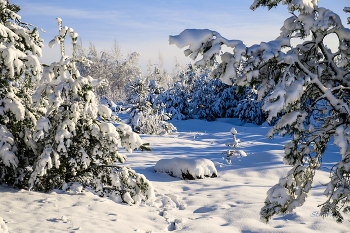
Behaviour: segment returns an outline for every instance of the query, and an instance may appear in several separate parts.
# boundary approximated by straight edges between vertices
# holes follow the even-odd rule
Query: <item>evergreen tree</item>
[[[131,124],[134,131],[141,134],[153,134],[158,135],[163,134],[167,134],[171,133],[177,129],[170,123],[165,122],[170,119],[169,114],[165,113],[163,109],[160,109],[160,105],[156,104],[158,97],[158,93],[160,94],[162,90],[158,85],[154,79],[147,85],[145,79],[140,79],[132,82],[128,85],[130,96],[127,101],[130,106],[128,109],[128,114],[130,114],[126,124]],[[164,105],[161,106],[164,108]]]
[[[42,71],[38,58],[41,57],[42,40],[39,36],[38,28],[32,25],[20,21],[21,17],[17,14],[21,7],[4,0],[0,0],[0,68],[1,66],[0,96],[0,183],[3,182],[23,188],[27,188],[27,183],[30,171],[30,167],[35,157],[36,145],[32,139],[31,132],[36,124],[36,120],[40,114],[40,110],[37,111],[31,107],[31,96],[35,83],[39,78]]]
[[[147,100],[148,95],[150,91],[145,79],[140,78],[135,81],[133,81],[129,84],[128,84],[127,88],[129,95],[129,96],[126,102],[129,104],[129,108],[127,109],[127,113],[130,115],[126,123],[131,125],[132,128],[134,132],[141,133],[141,129],[143,125],[143,123],[140,118],[143,114],[143,112],[147,112],[147,110],[152,108],[152,106],[151,102]]]

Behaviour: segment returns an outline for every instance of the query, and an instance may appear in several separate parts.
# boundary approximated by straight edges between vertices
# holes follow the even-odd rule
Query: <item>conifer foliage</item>
[[[131,130],[130,126],[124,124],[114,125],[116,118],[112,116],[112,111],[104,105],[98,105],[92,88],[105,84],[105,80],[98,80],[88,76],[82,77],[77,68],[78,63],[86,66],[91,63],[87,58],[77,56],[77,42],[78,34],[72,29],[62,25],[62,20],[58,18],[59,34],[49,44],[50,48],[56,43],[60,44],[61,50],[61,60],[42,69],[35,55],[41,56],[42,42],[39,38],[36,28],[32,30],[28,29],[28,25],[19,22],[19,17],[13,10],[17,10],[16,6],[12,5],[5,1],[1,1],[2,12],[1,16],[8,15],[8,19],[1,22],[0,26],[2,31],[1,50],[2,60],[1,67],[5,71],[2,86],[3,91],[0,129],[1,133],[2,148],[0,154],[0,181],[24,188],[28,188],[33,190],[46,191],[59,188],[65,190],[79,185],[102,196],[110,196],[120,201],[131,204],[138,203],[154,196],[152,185],[143,175],[138,174],[131,169],[115,164],[122,163],[126,160],[126,156],[118,152],[118,142],[129,152],[139,148],[145,148],[139,136]],[[64,43],[67,33],[72,41],[73,47],[73,57],[66,56]],[[41,79],[34,94],[30,92],[30,83],[34,77],[39,78],[42,72]],[[31,51],[33,55],[27,55],[26,51]],[[9,19],[17,21],[12,23]]]
[[[350,29],[345,27],[337,14],[330,10],[318,6],[317,0],[289,1],[282,1],[292,13],[290,17],[285,20],[280,35],[275,40],[247,47],[241,40],[229,40],[223,37],[218,32],[207,30],[187,29],[177,36],[170,36],[170,44],[175,44],[179,47],[189,46],[184,53],[195,60],[200,53],[204,56],[195,63],[199,65],[213,64],[223,44],[233,49],[231,53],[226,51],[221,57],[221,62],[216,71],[224,83],[256,87],[259,100],[264,100],[263,108],[268,114],[268,121],[274,120],[279,114],[283,115],[266,136],[272,138],[274,134],[284,135],[288,134],[293,136],[292,140],[284,146],[285,155],[284,163],[293,167],[288,174],[268,191],[265,204],[260,213],[263,220],[267,221],[275,214],[290,212],[297,207],[303,205],[306,197],[311,188],[316,169],[320,169],[322,156],[326,156],[325,151],[330,139],[334,137],[334,142],[340,149],[341,160],[332,167],[330,180],[326,186],[324,194],[328,197],[321,206],[321,214],[331,213],[339,223],[343,221],[341,210],[349,213],[350,189],[350,135],[350,109],[349,94],[350,84],[349,80],[350,72]],[[332,52],[325,44],[324,40],[326,36],[334,33],[338,39],[339,45],[338,50]],[[251,7],[254,11],[258,6],[267,6],[269,9],[278,5],[282,0],[255,0]],[[290,44],[291,38],[301,38],[303,42],[295,46]],[[345,7],[344,11],[349,12],[349,8]]]

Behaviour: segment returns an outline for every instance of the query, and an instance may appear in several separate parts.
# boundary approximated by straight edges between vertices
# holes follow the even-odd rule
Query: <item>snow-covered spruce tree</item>
[[[4,0],[0,0],[0,66],[1,70],[0,93],[0,183],[3,182],[26,189],[30,171],[29,167],[32,164],[35,157],[34,153],[36,148],[31,136],[31,132],[35,126],[37,117],[41,114],[31,108],[31,96],[34,84],[39,77],[42,70],[37,57],[41,57],[41,50],[43,40],[39,38],[38,28],[32,25],[20,21],[21,17],[17,14],[20,9],[19,6],[10,3]]]
[[[239,96],[239,100],[236,107],[234,108],[233,112],[233,116],[236,117],[240,118],[241,120],[245,122],[254,123],[259,125],[265,122],[267,117],[267,115],[263,112],[262,108],[263,104],[263,101],[259,101],[258,98],[257,91],[252,89],[248,87],[245,87],[243,91],[242,95]]]
[[[128,152],[143,146],[141,139],[130,127],[124,124],[119,124],[116,128],[113,124],[102,120],[114,121],[111,110],[104,105],[98,105],[92,89],[105,81],[81,76],[75,64],[80,63],[87,65],[91,62],[84,57],[77,57],[76,52],[77,35],[72,28],[62,27],[62,20],[58,18],[59,34],[49,44],[50,48],[57,42],[61,47],[61,61],[52,63],[49,67],[45,67],[41,81],[41,85],[33,96],[33,104],[45,112],[45,115],[39,118],[33,136],[37,144],[36,152],[37,158],[29,182],[30,189],[46,191],[56,188],[69,189],[72,184],[78,183],[87,189],[95,192],[101,196],[109,196],[130,204],[139,202],[154,197],[153,189],[149,181],[142,175],[138,174],[128,167],[116,165],[117,162],[122,163],[126,160],[126,156],[118,152],[118,140]],[[64,41],[68,33],[73,43],[73,57],[65,55]]]
[[[147,98],[147,102],[148,100],[150,102],[153,109],[157,109],[159,104],[159,100],[158,99],[160,95],[164,93],[164,88],[161,86],[157,84],[159,83],[155,80],[151,80],[148,85],[149,91]]]
[[[227,52],[221,56],[221,63],[218,69],[222,80],[229,84],[233,83],[243,86],[255,86],[258,91],[259,99],[265,98],[263,108],[268,114],[268,122],[280,114],[284,114],[276,125],[268,132],[267,137],[272,138],[274,134],[284,135],[288,134],[293,136],[292,140],[284,146],[285,155],[284,163],[293,166],[286,176],[268,191],[265,204],[260,213],[263,220],[268,221],[274,214],[290,212],[297,207],[303,205],[306,197],[311,188],[315,170],[320,168],[322,157],[331,138],[340,149],[341,159],[332,169],[330,180],[324,193],[329,198],[321,205],[321,214],[332,213],[337,222],[342,222],[341,208],[345,213],[350,210],[348,203],[350,199],[350,124],[350,81],[350,30],[343,25],[339,16],[330,10],[317,6],[317,0],[283,0],[282,3],[287,5],[292,14],[289,18],[285,20],[279,37],[272,41],[259,44],[248,47],[239,40],[228,40],[215,31],[188,29],[184,31],[179,35],[170,37],[170,44],[175,44],[180,48],[189,45],[185,53],[195,60],[200,52],[204,57],[195,63],[201,65],[212,63],[223,44],[233,49],[233,53]],[[333,52],[325,45],[324,38],[332,33],[338,38],[339,44],[337,51]],[[276,7],[282,0],[255,0],[251,7],[254,11],[258,6]],[[290,44],[291,38],[301,38],[303,42],[295,46]],[[350,8],[346,7],[344,11],[349,12]]]
[[[128,113],[130,115],[126,123],[131,125],[134,131],[141,134],[153,134],[158,135],[163,134],[167,134],[171,133],[177,129],[170,123],[165,122],[170,119],[169,114],[164,113],[164,109],[160,109],[160,105],[156,104],[157,97],[157,93],[161,94],[161,88],[157,84],[155,80],[152,80],[147,86],[145,79],[142,78],[132,82],[128,85],[129,95],[127,102],[129,104]],[[164,105],[161,106],[164,108]]]
[[[193,118],[193,105],[191,104],[191,100],[193,97],[194,85],[199,76],[199,72],[197,72],[195,67],[189,64],[184,72],[179,74],[179,81],[175,82],[174,86],[161,94],[158,98],[157,104],[162,105],[160,104],[165,104],[165,112],[171,115],[172,119],[183,120],[190,119],[188,118]]]
[[[131,125],[132,128],[134,132],[141,133],[142,123],[140,120],[142,113],[147,111],[147,110],[152,108],[152,104],[151,103],[147,98],[150,90],[149,89],[148,85],[146,84],[146,80],[141,77],[136,80],[137,81],[132,81],[127,85],[128,95],[129,95],[126,101],[129,105],[127,112],[129,115],[129,117],[126,123]]]

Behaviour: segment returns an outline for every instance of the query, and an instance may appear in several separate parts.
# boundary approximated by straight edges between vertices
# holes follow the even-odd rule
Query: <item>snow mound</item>
[[[8,228],[5,223],[3,219],[0,217],[0,232],[3,233],[8,233]]]
[[[167,173],[171,176],[176,177],[183,179],[187,179],[192,180],[197,178],[201,179],[205,177],[217,177],[217,171],[212,161],[203,158],[199,159],[177,158],[170,159],[162,159],[158,161],[154,168],[155,172]]]

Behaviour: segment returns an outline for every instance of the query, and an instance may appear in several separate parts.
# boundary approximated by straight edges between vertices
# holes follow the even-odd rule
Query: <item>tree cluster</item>
[[[172,119],[182,120],[189,119],[204,119],[210,121],[225,117],[230,118],[234,117],[239,118],[243,121],[258,124],[262,124],[266,119],[266,115],[262,110],[262,102],[257,100],[258,95],[256,91],[248,87],[244,88],[238,88],[235,86],[225,84],[218,78],[214,75],[212,69],[198,68],[190,64],[187,69],[180,73],[173,87],[164,92],[160,93],[157,97],[155,103],[157,105],[163,105],[166,113],[170,114]]]

